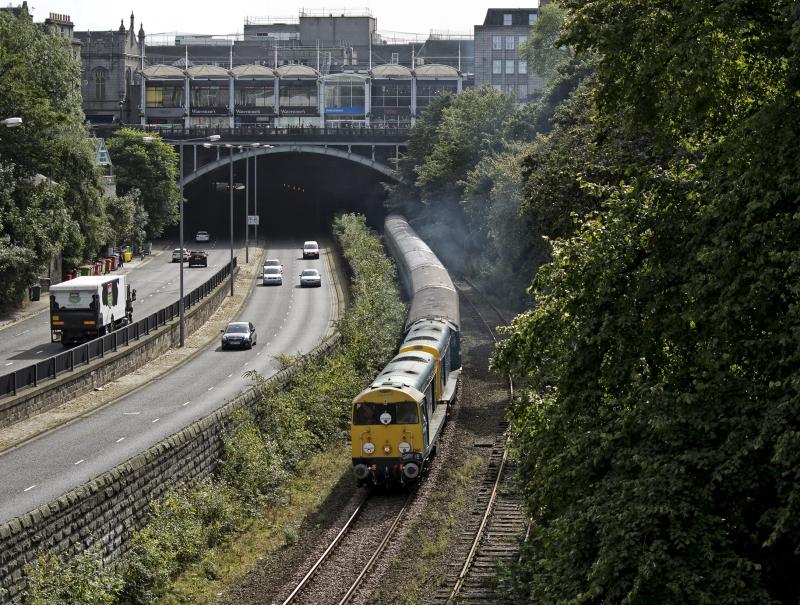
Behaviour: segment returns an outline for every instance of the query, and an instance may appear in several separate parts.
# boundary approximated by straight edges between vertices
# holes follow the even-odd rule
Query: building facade
[[[545,86],[542,78],[533,73],[528,67],[527,61],[520,56],[520,46],[529,40],[531,29],[538,16],[538,8],[493,9],[488,9],[483,25],[474,26],[475,60],[475,86],[491,86],[497,90],[514,95],[520,103],[526,102]]]
[[[519,55],[520,44],[527,40],[539,9],[488,9],[483,25],[476,25],[470,34],[435,32],[409,39],[377,31],[377,21],[368,9],[348,11],[302,10],[297,18],[285,19],[246,17],[242,33],[234,36],[180,35],[147,38],[141,22],[137,31],[132,13],[127,29],[123,20],[116,30],[74,32],[70,16],[51,14],[47,22],[63,35],[70,36],[81,60],[81,86],[84,110],[89,123],[122,123],[176,127],[226,127],[249,126],[280,127],[409,127],[437,93],[487,85],[515,96],[519,102],[529,101],[544,84]],[[13,10],[28,13],[25,2]]]

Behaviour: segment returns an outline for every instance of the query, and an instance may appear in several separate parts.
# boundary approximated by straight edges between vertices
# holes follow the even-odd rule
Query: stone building
[[[129,123],[138,121],[138,79],[137,72],[142,66],[145,41],[145,33],[141,23],[137,34],[134,28],[134,15],[130,14],[130,26],[127,30],[122,20],[117,30],[99,31],[79,31],[74,33],[81,46],[82,67],[81,72],[81,85],[84,112],[89,123],[107,123],[118,122]]]
[[[500,91],[515,95],[519,102],[526,102],[544,86],[543,79],[530,71],[527,62],[519,56],[520,45],[530,37],[531,28],[538,15],[538,8],[517,8],[511,9],[493,8],[488,10],[483,24],[474,26],[475,62],[475,87],[489,85]]]

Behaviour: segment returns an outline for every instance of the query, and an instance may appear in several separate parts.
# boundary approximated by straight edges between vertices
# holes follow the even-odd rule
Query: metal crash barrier
[[[112,332],[25,367],[20,368],[10,373],[0,376],[0,398],[15,395],[23,389],[37,386],[41,382],[61,376],[65,372],[69,372],[89,364],[93,359],[101,358],[107,353],[115,352],[173,320],[179,316],[179,300],[150,315]],[[206,297],[230,275],[231,263],[228,263],[207,281],[184,296],[184,307],[186,311]],[[236,267],[237,259],[233,258],[233,267]]]

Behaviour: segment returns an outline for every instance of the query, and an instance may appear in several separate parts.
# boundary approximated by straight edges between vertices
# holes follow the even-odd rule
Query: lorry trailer
[[[133,302],[136,297],[136,291],[131,289],[124,274],[114,276],[82,276],[51,286],[50,297],[51,342],[60,342],[66,347],[78,344],[104,335],[131,322],[133,315]]]

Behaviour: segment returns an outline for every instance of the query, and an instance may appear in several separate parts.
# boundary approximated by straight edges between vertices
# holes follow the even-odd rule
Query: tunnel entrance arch
[[[401,180],[395,170],[384,164],[363,156],[336,148],[315,145],[292,144],[276,146],[270,149],[254,148],[232,154],[234,164],[239,161],[258,156],[298,153],[303,154],[315,154],[347,160],[370,168],[395,181]],[[231,159],[229,155],[220,155],[219,159],[206,164],[187,174],[182,179],[184,187],[212,172],[229,165]]]

